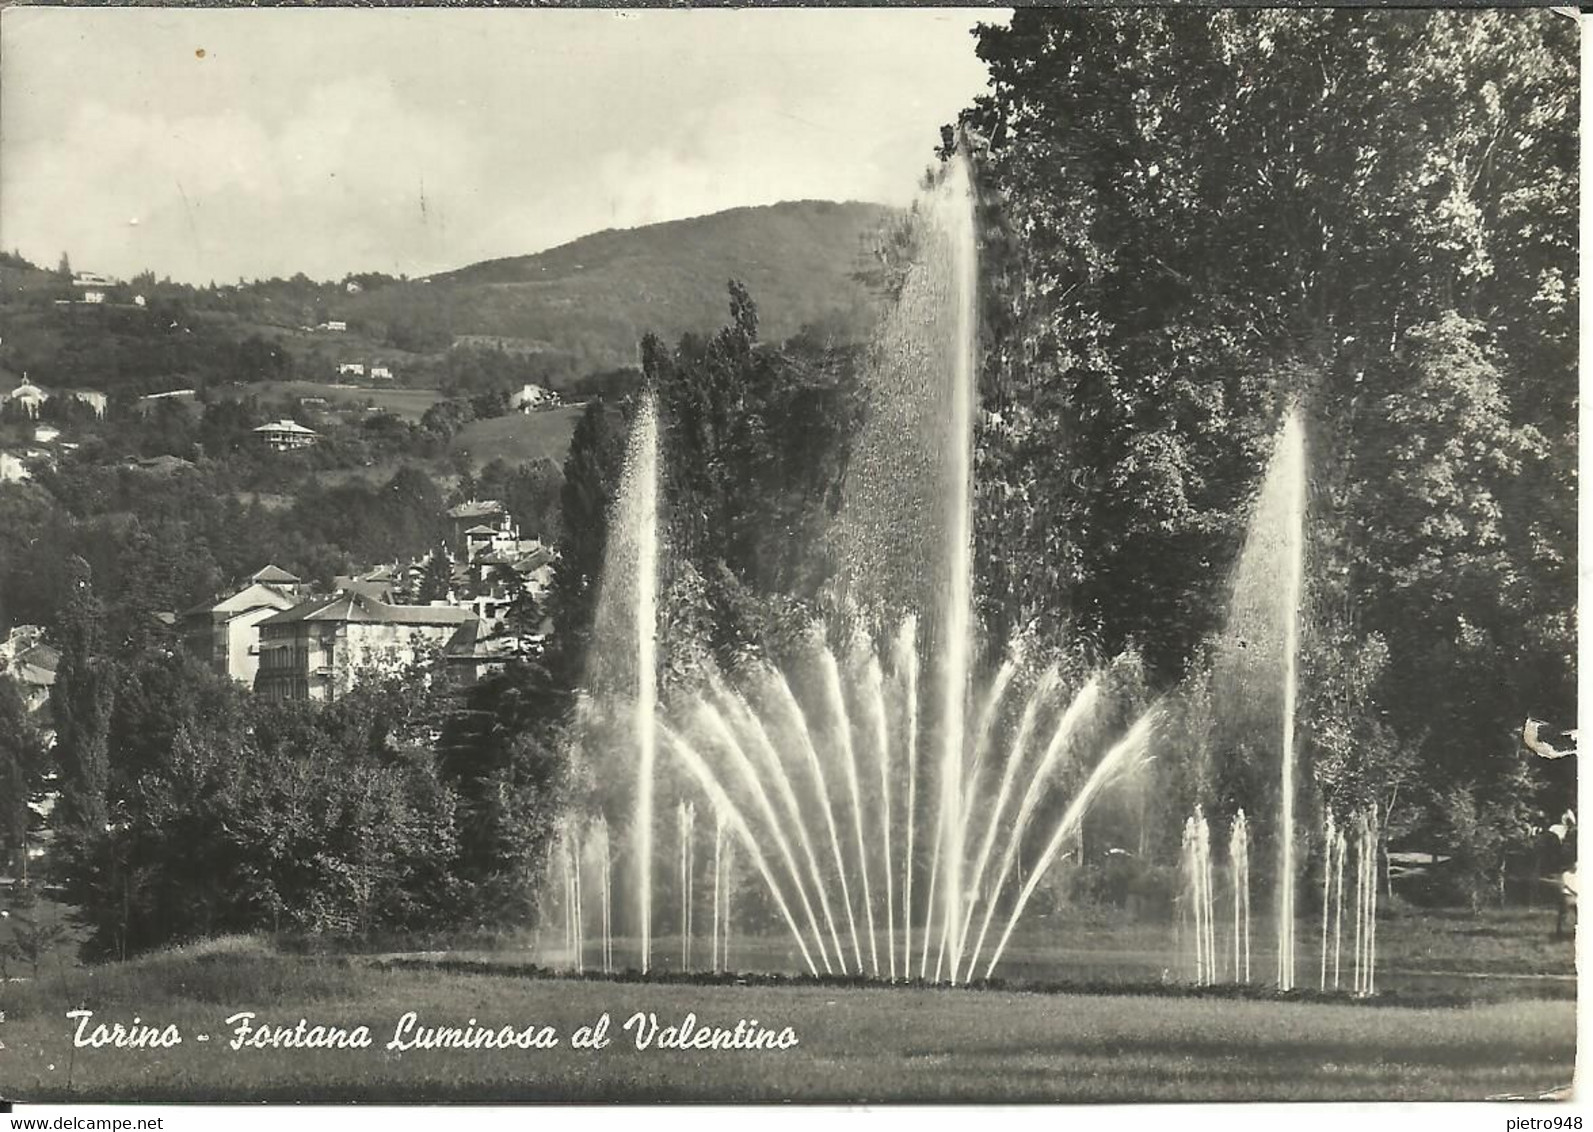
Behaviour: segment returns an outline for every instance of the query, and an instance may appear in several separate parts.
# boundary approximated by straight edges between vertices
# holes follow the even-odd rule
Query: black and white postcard
[[[0,21],[0,1107],[226,1102],[1161,1103],[1571,1100],[1577,1043],[1579,29],[1574,10],[1158,7],[607,10],[19,7]],[[1490,1112],[1494,1128],[1574,1128],[1567,1106]]]

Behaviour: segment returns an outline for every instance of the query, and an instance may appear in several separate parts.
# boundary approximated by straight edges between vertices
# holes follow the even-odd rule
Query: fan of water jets
[[[595,661],[588,689],[629,705],[635,771],[625,861],[633,878],[641,970],[652,963],[653,884],[666,866],[653,841],[659,748],[689,775],[720,829],[777,908],[810,971],[961,980],[992,971],[1047,869],[1076,834],[1088,806],[1107,784],[1146,757],[1155,713],[1130,726],[1087,774],[1077,764],[1088,755],[1076,736],[1101,694],[1093,681],[1065,692],[1056,672],[1042,673],[1021,696],[1015,693],[1016,661],[1004,665],[973,703],[972,533],[977,334],[973,189],[966,161],[958,157],[921,203],[918,253],[876,344],[870,370],[871,419],[860,440],[833,543],[843,563],[842,589],[855,607],[899,610],[899,627],[888,651],[861,635],[839,654],[816,639],[799,676],[765,664],[673,693],[666,713],[658,707],[659,427],[651,396],[644,399],[634,424],[610,530],[592,651]],[[691,814],[681,810],[682,927],[692,916]],[[731,916],[716,879],[714,963],[722,965]]]
[[[956,771],[920,766],[921,711],[915,622],[909,618],[896,636],[888,662],[862,631],[840,657],[815,633],[800,678],[767,664],[750,665],[735,681],[712,676],[698,694],[684,698],[660,729],[665,748],[681,761],[750,859],[811,972],[960,981],[991,974],[1047,870],[1073,841],[1086,810],[1105,787],[1146,759],[1156,714],[1147,712],[1090,769],[1080,767],[1101,693],[1094,679],[1067,695],[1054,667],[1016,694],[1018,661],[1008,661],[981,699],[968,745],[955,746]],[[916,798],[927,779],[934,789],[926,806]]]

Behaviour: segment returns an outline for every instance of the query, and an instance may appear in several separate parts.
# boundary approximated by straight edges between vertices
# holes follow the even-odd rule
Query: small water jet
[[[601,814],[593,819],[588,828],[586,840],[586,849],[591,869],[597,874],[600,914],[602,972],[607,975],[614,971],[612,900],[612,862],[608,823]]]
[[[1212,876],[1210,827],[1201,808],[1197,806],[1194,814],[1185,821],[1182,843],[1184,902],[1192,932],[1193,978],[1196,985],[1210,985],[1217,982],[1215,932],[1215,899]]]
[[[1356,853],[1355,964],[1354,993],[1367,997],[1376,993],[1376,980],[1377,872],[1379,833],[1377,809],[1375,805],[1356,817],[1353,824]]]
[[[1229,870],[1234,920],[1233,940],[1235,981],[1249,983],[1251,976],[1250,893],[1249,858],[1249,828],[1245,812],[1241,809],[1237,813],[1232,824],[1229,843]]]
[[[681,903],[680,930],[681,940],[681,971],[691,971],[693,927],[692,918],[695,869],[694,862],[695,804],[683,799],[678,805],[677,822],[680,856],[680,883],[679,888]]]

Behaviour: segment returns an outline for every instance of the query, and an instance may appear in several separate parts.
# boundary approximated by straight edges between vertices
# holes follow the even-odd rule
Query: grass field
[[[412,969],[358,957],[285,955],[254,939],[227,939],[99,968],[58,967],[37,979],[1,987],[0,1096],[24,1100],[101,1099],[868,1101],[956,1100],[1111,1101],[1479,1099],[1506,1094],[1534,1097],[1570,1083],[1575,1047],[1574,1002],[1513,1001],[1433,1008],[1142,995],[1076,995],[952,989],[648,984]],[[793,1031],[800,1043],[790,1050],[639,1050],[623,1024],[635,1012],[656,1012],[661,1026],[676,1025],[690,1012],[704,1025],[730,1026],[743,1019]],[[549,1026],[561,1039],[556,1049],[392,1050],[385,1048],[407,1010],[424,1025]],[[232,1049],[229,1016],[254,1010],[259,1024],[369,1026],[373,1045],[364,1049]],[[176,1026],[184,1043],[172,1049],[74,1048],[68,1009],[94,1010],[94,1022]],[[571,1036],[607,1011],[612,1021],[608,1049],[572,1050]]]
[[[307,381],[268,381],[234,387],[228,391],[242,397],[252,396],[271,399],[315,397],[324,398],[330,405],[360,407],[370,404],[413,422],[418,422],[427,410],[442,399],[442,394],[434,389],[365,386]]]
[[[562,467],[574,429],[583,409],[577,406],[566,406],[539,412],[507,414],[503,416],[473,421],[467,424],[454,436],[452,450],[469,456],[473,469],[478,470],[495,459],[502,459],[512,466],[547,458]]]

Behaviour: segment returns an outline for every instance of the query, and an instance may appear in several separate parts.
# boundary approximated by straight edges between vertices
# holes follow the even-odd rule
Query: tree
[[[472,909],[485,921],[520,922],[532,910],[556,821],[568,800],[571,770],[563,728],[572,694],[539,662],[521,661],[467,689],[459,709],[449,717],[438,745],[440,774],[459,797],[459,877],[470,888]]]
[[[28,881],[29,847],[37,820],[32,804],[42,800],[47,755],[40,735],[30,719],[16,682],[0,667],[0,868],[8,868],[11,875],[24,882]]]
[[[1223,569],[1233,562],[1269,440],[1288,400],[1302,402],[1311,425],[1313,579],[1343,571],[1342,587],[1315,610],[1347,657],[1335,679],[1353,706],[1335,725],[1373,718],[1388,730],[1373,746],[1488,790],[1496,744],[1530,710],[1572,712],[1574,437],[1574,25],[1549,13],[1308,10],[1021,9],[1007,25],[976,32],[992,84],[946,133],[944,150],[970,138],[981,200],[984,359],[977,544],[982,608],[995,638],[1034,622],[1056,637],[1083,635],[1108,655],[1138,641],[1159,681],[1181,678],[1224,613]],[[1329,765],[1362,742],[1333,732],[1327,712],[1312,721]],[[1354,674],[1379,639],[1387,660]]]
[[[564,482],[561,494],[561,525],[565,535],[553,598],[557,654],[553,661],[561,681],[572,688],[581,678],[586,647],[593,621],[607,542],[608,518],[619,483],[629,417],[635,406],[611,403],[600,398],[589,402],[574,430],[564,468]]]
[[[421,605],[448,598],[453,589],[451,560],[442,546],[438,546],[427,558],[419,586],[418,599]]]
[[[109,815],[109,727],[114,698],[114,663],[109,659],[103,633],[104,612],[95,593],[89,564],[75,556],[66,561],[67,597],[55,626],[60,658],[50,697],[50,709],[56,732],[55,756],[60,775],[61,797],[56,813],[56,828],[68,840],[89,841],[105,830]]]

